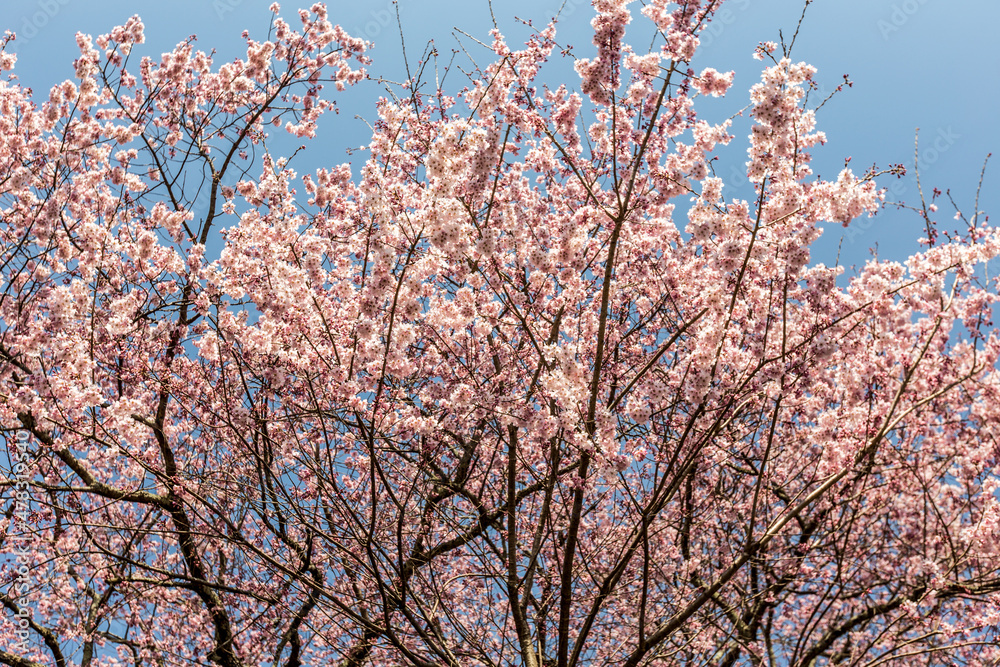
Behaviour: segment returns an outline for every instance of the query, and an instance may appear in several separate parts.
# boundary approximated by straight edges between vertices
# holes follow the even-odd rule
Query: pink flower
[[[726,74],[722,74],[713,68],[707,68],[702,71],[700,75],[692,80],[692,86],[697,90],[703,94],[718,97],[724,96],[727,90],[732,84],[735,73],[732,71]]]

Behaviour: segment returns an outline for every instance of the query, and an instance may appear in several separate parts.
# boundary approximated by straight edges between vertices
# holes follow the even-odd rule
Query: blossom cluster
[[[28,654],[11,658],[2,650],[20,636],[25,603],[3,597],[0,662],[68,665],[78,653],[93,665],[410,664],[739,664],[900,663],[924,650],[931,660],[986,666],[1000,659],[995,622],[1000,560],[1000,336],[992,319],[1000,297],[987,269],[1000,253],[1000,231],[981,219],[899,263],[874,259],[854,272],[813,262],[810,250],[826,229],[877,212],[883,200],[873,173],[814,177],[810,151],[831,151],[805,93],[821,74],[765,41],[754,53],[771,63],[749,92],[751,125],[745,169],[755,197],[733,199],[714,170],[733,125],[700,117],[703,96],[732,95],[734,73],[688,66],[719,2],[650,0],[641,11],[662,36],[651,52],[638,52],[624,40],[632,19],[627,0],[595,0],[594,52],[576,62],[577,80],[543,86],[544,66],[558,47],[551,23],[513,49],[498,29],[491,32],[494,62],[474,70],[460,95],[406,81],[401,94],[379,100],[364,165],[326,164],[305,174],[298,157],[277,155],[269,133],[281,128],[311,146],[330,92],[362,80],[365,44],[332,24],[321,3],[299,13],[295,29],[276,13],[266,40],[246,39],[246,56],[223,63],[188,39],[158,59],[138,58],[145,27],[137,17],[95,39],[80,34],[73,80],[55,85],[39,105],[12,80],[0,81],[0,426],[31,437],[30,463],[16,469],[38,499],[26,541],[33,550]],[[0,49],[0,69],[15,63]]]

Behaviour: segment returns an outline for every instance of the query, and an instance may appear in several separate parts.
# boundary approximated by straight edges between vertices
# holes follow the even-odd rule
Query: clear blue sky
[[[883,166],[901,162],[912,168],[914,128],[921,127],[922,150],[921,179],[927,193],[931,187],[950,188],[963,211],[970,210],[983,159],[988,152],[1000,153],[1000,42],[995,37],[1000,21],[1000,3],[995,0],[813,0],[792,55],[819,67],[819,78],[831,89],[848,73],[855,84],[824,107],[818,118],[830,141],[815,151],[817,169],[823,176],[834,177],[848,155],[857,173],[873,163]],[[202,49],[217,49],[219,62],[241,55],[243,29],[263,38],[268,27],[270,0],[175,0],[159,3],[112,0],[5,0],[0,6],[0,27],[19,33],[12,49],[20,56],[15,73],[43,99],[49,86],[71,76],[76,31],[100,35],[137,12],[145,22],[147,42],[139,54],[157,56],[193,33]],[[802,0],[727,0],[694,65],[736,70],[736,81],[727,99],[701,108],[715,118],[746,105],[748,87],[756,81],[762,64],[749,56],[758,41],[777,40],[780,27],[789,38],[801,12]],[[430,38],[445,55],[455,46],[453,26],[485,40],[491,25],[487,0],[399,0],[408,56],[415,61]],[[813,257],[831,264],[843,235],[842,262],[848,265],[863,262],[876,243],[881,257],[903,258],[914,250],[923,225],[915,215],[886,210],[877,219],[856,221],[853,234],[831,226]],[[336,0],[329,4],[331,19],[352,34],[375,42],[371,74],[399,80],[403,67],[392,0]],[[367,129],[354,115],[371,118],[379,87],[371,82],[339,94],[340,116],[327,121],[312,148],[308,168],[347,161],[345,147],[367,143]],[[494,10],[501,29],[513,44],[526,33],[515,17],[540,24],[557,11],[563,0],[494,0]],[[591,55],[589,19],[594,15],[588,0],[566,0],[558,40],[575,46],[578,57]],[[980,209],[1000,216],[1000,154],[988,166]],[[737,137],[724,154],[720,175],[725,177],[745,161],[745,132],[736,131]],[[650,43],[650,24],[638,14],[641,2],[630,5],[635,19],[627,36],[638,46]],[[543,78],[552,84],[566,79],[574,87],[578,80],[566,64],[554,66]],[[889,198],[917,201],[911,171]],[[941,205],[942,230],[956,226],[950,207]],[[293,23],[298,4],[284,1],[282,14]],[[748,187],[728,189],[728,196],[750,196]],[[461,86],[460,73],[454,72],[450,83]],[[354,155],[355,174],[361,157]]]

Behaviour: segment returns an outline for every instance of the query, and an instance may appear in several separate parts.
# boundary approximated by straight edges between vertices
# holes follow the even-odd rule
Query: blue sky
[[[813,0],[798,38],[793,57],[816,65],[820,82],[832,90],[847,73],[855,84],[829,102],[819,113],[819,127],[827,133],[828,143],[814,152],[816,171],[834,178],[848,155],[857,174],[872,164],[905,163],[911,173],[895,184],[888,198],[916,204],[916,187],[912,175],[915,128],[921,128],[921,180],[927,193],[933,187],[951,190],[963,212],[969,212],[985,155],[1000,150],[1000,127],[996,110],[1000,101],[1000,43],[994,37],[1000,21],[1000,2],[983,0]],[[216,49],[218,63],[242,54],[242,30],[262,38],[267,33],[270,0],[174,0],[168,3],[129,2],[124,0],[7,0],[0,5],[0,27],[19,33],[12,47],[19,57],[15,73],[44,100],[48,87],[72,75],[76,31],[98,35],[138,13],[146,25],[147,42],[139,54],[157,56],[193,33],[202,49]],[[746,105],[748,88],[757,80],[762,64],[749,56],[758,41],[777,40],[779,28],[789,38],[801,12],[802,0],[727,0],[704,39],[694,66],[736,71],[736,81],[725,101],[708,100],[700,109],[710,118],[720,118]],[[399,6],[408,57],[415,62],[430,38],[444,55],[457,46],[455,26],[485,41],[492,26],[487,0],[400,0]],[[901,259],[915,250],[924,225],[914,214],[887,210],[873,220],[858,220],[850,231],[833,226],[815,248],[814,260],[832,263],[842,240],[841,263],[862,264],[877,244],[880,257]],[[371,75],[400,80],[403,69],[395,7],[391,0],[354,0],[329,2],[331,19],[352,34],[375,42]],[[325,122],[303,169],[353,160],[355,173],[362,156],[347,157],[345,148],[367,143],[367,127],[354,116],[372,118],[380,86],[370,82],[337,95],[341,114]],[[494,14],[510,43],[519,43],[527,30],[516,18],[543,23],[558,10],[563,0],[494,0]],[[562,44],[573,44],[579,57],[591,56],[589,20],[594,14],[587,0],[566,0],[557,37]],[[718,173],[728,182],[745,160],[745,125],[737,125],[736,139],[721,155]],[[987,169],[979,210],[998,213],[1000,200],[1000,154]],[[639,13],[640,1],[630,5],[635,19],[626,38],[638,46],[650,43],[651,26]],[[551,85],[566,81],[574,88],[578,81],[567,63],[556,63],[541,77]],[[942,229],[954,228],[953,211],[945,202],[938,213]],[[733,185],[726,196],[750,197],[749,187]],[[283,15],[293,22],[297,3],[283,2]],[[445,85],[461,86],[461,74],[455,71]],[[895,180],[888,176],[880,183],[891,187]],[[462,37],[472,53],[477,51],[469,39]]]

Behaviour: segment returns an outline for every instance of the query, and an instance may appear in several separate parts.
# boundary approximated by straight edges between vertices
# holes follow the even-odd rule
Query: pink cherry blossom
[[[764,41],[754,55],[768,63],[748,93],[752,128],[737,166],[756,187],[752,200],[733,198],[717,174],[716,147],[735,141],[730,125],[699,118],[701,96],[733,95],[734,73],[688,66],[721,2],[650,0],[635,14],[626,0],[595,0],[593,49],[574,63],[579,80],[544,87],[545,63],[561,51],[552,23],[518,46],[491,32],[492,62],[475,68],[461,90],[429,90],[412,81],[377,103],[364,165],[329,164],[306,174],[294,157],[271,153],[270,132],[288,132],[322,155],[320,116],[336,108],[327,95],[363,80],[366,43],[335,26],[321,3],[283,20],[277,4],[264,42],[246,35],[246,56],[224,63],[189,39],[157,59],[143,54],[144,26],[137,16],[97,38],[80,34],[73,77],[37,99],[12,79],[0,81],[0,415],[8,457],[2,463],[0,664],[39,665],[449,665],[995,665],[1000,658],[1000,390],[997,280],[984,270],[1000,255],[1000,231],[980,219],[962,231],[928,238],[923,251],[900,263],[873,259],[856,272],[814,262],[810,249],[828,226],[853,225],[882,206],[881,174],[844,169],[830,181],[813,175],[810,152],[839,150],[822,132],[805,93],[824,75]],[[625,29],[660,31],[652,52],[635,51]],[[6,39],[0,69],[17,69]]]

